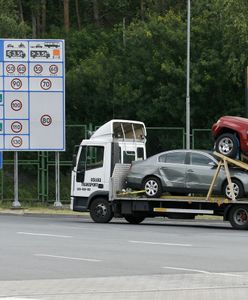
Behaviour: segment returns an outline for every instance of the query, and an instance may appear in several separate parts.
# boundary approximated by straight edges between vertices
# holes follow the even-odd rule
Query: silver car
[[[133,162],[126,180],[127,187],[134,189],[144,189],[147,197],[159,197],[163,192],[168,192],[174,195],[185,195],[189,193],[207,193],[215,173],[218,162],[218,158],[214,156],[211,152],[194,150],[174,150],[157,154],[143,161]],[[238,168],[233,167],[229,167],[230,174],[232,179],[235,197],[240,198],[247,194],[248,194],[248,172]],[[222,194],[231,199],[231,193],[224,170],[225,169],[221,169],[217,178],[214,188],[214,194]]]

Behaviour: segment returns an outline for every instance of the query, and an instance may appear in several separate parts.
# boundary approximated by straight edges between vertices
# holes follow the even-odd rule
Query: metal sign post
[[[187,75],[186,94],[186,149],[190,149],[190,15],[191,9],[190,0],[188,0],[188,7],[187,26]]]
[[[21,205],[18,198],[18,152],[14,152],[14,200],[12,204],[13,209],[14,208],[18,208],[22,206]]]
[[[246,69],[245,84],[245,117],[248,118],[248,65]]]
[[[62,207],[62,204],[60,200],[60,159],[59,152],[56,152],[55,155],[55,169],[56,185],[56,199],[54,203],[54,207]]]

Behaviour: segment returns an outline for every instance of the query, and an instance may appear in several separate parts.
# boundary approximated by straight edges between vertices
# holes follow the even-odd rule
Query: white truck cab
[[[91,139],[82,140],[77,153],[74,157],[74,163],[71,178],[71,209],[75,211],[90,211],[92,202],[97,199],[101,199],[101,203],[108,201],[110,189],[110,179],[116,163],[130,164],[133,160],[141,160],[146,159],[146,129],[143,122],[127,120],[111,120],[98,128],[90,138]],[[97,205],[98,209],[105,209]]]

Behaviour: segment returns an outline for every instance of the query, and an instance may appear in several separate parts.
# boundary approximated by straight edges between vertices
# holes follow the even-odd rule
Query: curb
[[[3,210],[0,210],[0,215],[20,216],[27,216],[50,217],[72,217],[77,218],[88,217],[89,215],[89,213],[85,212],[79,213],[63,212],[59,213],[57,212],[58,210],[53,211],[55,212],[50,211],[52,212],[32,211],[28,211],[24,209],[7,209]]]

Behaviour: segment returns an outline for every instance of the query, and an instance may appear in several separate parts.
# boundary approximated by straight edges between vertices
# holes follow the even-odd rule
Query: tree
[[[22,21],[22,16],[19,14],[16,1],[12,0],[7,1],[1,0],[0,1],[0,5],[1,9],[0,14],[0,34],[1,38],[24,38],[28,34],[29,30],[28,26]]]
[[[69,5],[70,1],[68,0],[64,0],[64,26],[66,33],[68,33],[70,28],[70,24],[69,11]]]

